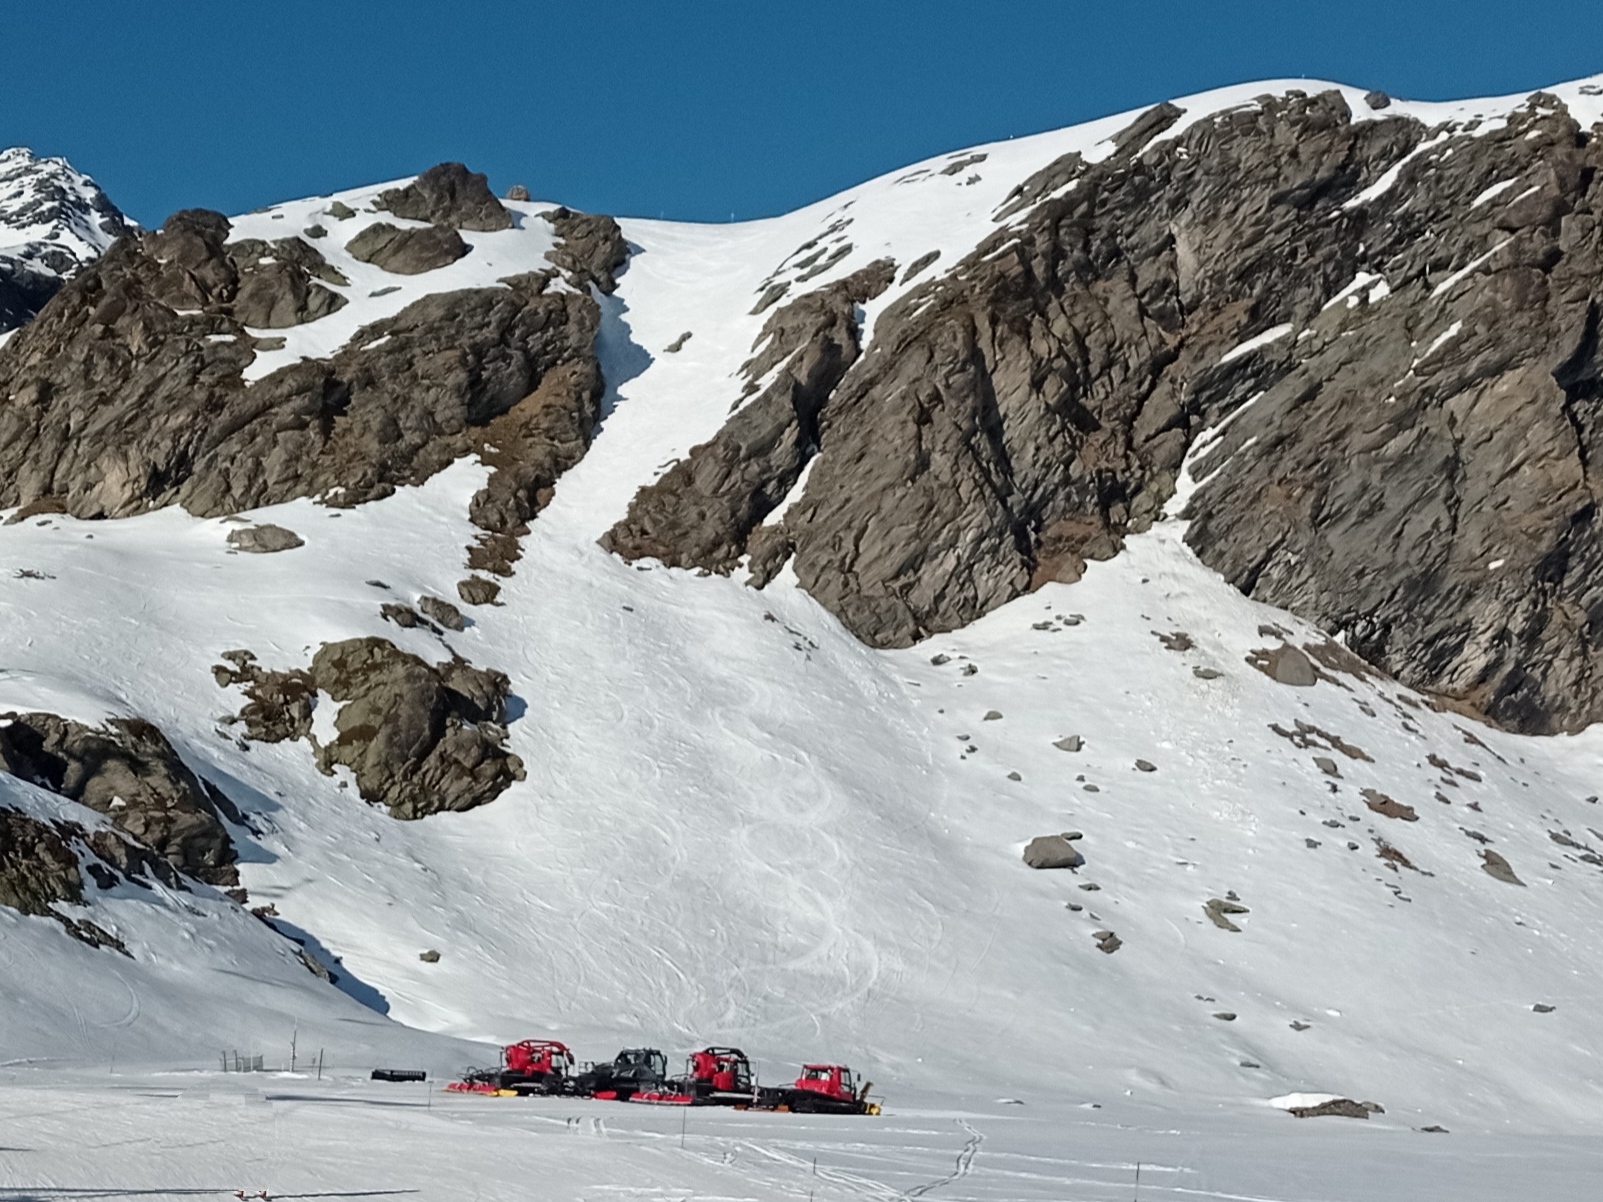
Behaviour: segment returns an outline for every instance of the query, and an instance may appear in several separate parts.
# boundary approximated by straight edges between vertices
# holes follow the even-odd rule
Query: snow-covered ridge
[[[40,158],[24,147],[0,151],[0,256],[23,261],[40,270],[63,276],[104,253],[116,239],[134,226],[117,209],[95,182],[60,158]]]

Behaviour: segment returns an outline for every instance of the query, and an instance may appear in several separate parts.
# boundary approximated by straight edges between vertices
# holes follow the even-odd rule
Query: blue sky
[[[716,221],[780,213],[911,161],[965,145],[1048,129],[1213,86],[1284,75],[1329,78],[1423,100],[1510,93],[1603,71],[1597,0],[1260,2],[1256,0],[929,0],[919,3],[884,0],[531,0],[527,2],[318,0],[14,3],[0,23],[6,54],[0,97],[0,146],[19,144],[67,158],[96,177],[122,207],[147,225],[184,206],[239,212],[279,200],[407,175],[449,158],[488,173],[498,191],[521,181],[537,196],[600,212]]]

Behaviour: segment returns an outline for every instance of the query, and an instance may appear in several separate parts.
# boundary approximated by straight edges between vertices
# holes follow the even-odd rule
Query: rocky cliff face
[[[723,431],[643,490],[603,543],[625,557],[730,573],[743,563],[760,587],[788,563],[803,586],[873,646],[900,646],[965,623],[1048,580],[1070,581],[1156,519],[1190,477],[1190,541],[1201,557],[1247,593],[1310,618],[1399,679],[1525,731],[1569,730],[1603,716],[1595,458],[1599,420],[1597,139],[1554,97],[1538,94],[1506,117],[1431,126],[1372,95],[1358,113],[1336,92],[1282,94],[1190,122],[1172,105],[1143,113],[1101,157],[1070,153],[1018,184],[990,234],[963,259],[876,264],[808,292],[803,274],[762,298],[772,310],[745,370],[745,392]],[[551,270],[510,275],[497,287],[436,292],[356,332],[337,352],[245,379],[274,336],[337,313],[351,288],[316,245],[327,229],[275,240],[235,239],[217,214],[181,213],[160,232],[129,239],[76,281],[0,354],[0,505],[110,518],[174,503],[217,515],[301,496],[358,505],[476,452],[494,471],[471,511],[482,533],[468,566],[510,574],[528,523],[590,443],[602,393],[594,289],[609,291],[628,250],[612,221],[555,210]],[[400,278],[444,270],[468,256],[472,234],[515,224],[478,175],[448,164],[373,202],[386,219],[347,239],[351,257]],[[898,276],[921,280],[862,329],[865,310]],[[464,600],[493,600],[493,581],[464,581]]]
[[[68,280],[133,228],[94,182],[59,159],[41,159],[22,147],[0,151],[0,335],[27,323]]]
[[[1270,97],[1164,135],[1182,115],[1167,105],[1144,114],[1097,164],[1071,154],[1019,186],[992,238],[879,316],[871,347],[824,400],[809,399],[819,458],[782,522],[752,532],[750,496],[771,508],[798,477],[794,454],[774,460],[762,397],[641,497],[607,542],[625,553],[726,572],[745,553],[759,585],[788,557],[802,585],[870,644],[898,647],[965,623],[1047,580],[1076,580],[1087,558],[1107,558],[1172,500],[1186,455],[1209,437],[1194,471],[1207,482],[1190,501],[1192,546],[1245,592],[1313,619],[1397,677],[1528,732],[1572,728],[1603,717],[1603,601],[1596,522],[1601,245],[1595,184],[1600,142],[1555,99],[1538,95],[1508,119],[1431,129],[1414,118],[1387,118],[1381,96],[1359,122],[1340,93]]]

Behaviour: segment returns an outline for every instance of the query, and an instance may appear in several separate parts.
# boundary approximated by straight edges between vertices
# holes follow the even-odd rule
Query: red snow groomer
[[[758,1104],[757,1091],[747,1056],[738,1048],[713,1046],[689,1055],[684,1076],[664,1082],[660,1089],[638,1092],[628,1099],[635,1102],[663,1105],[724,1106],[750,1109]]]
[[[876,1115],[881,1113],[880,1104],[867,1099],[872,1083],[864,1082],[859,1085],[856,1076],[849,1067],[838,1065],[809,1064],[803,1066],[802,1074],[792,1085],[759,1090],[759,1107],[796,1113]]]
[[[504,1096],[564,1095],[573,1093],[574,1056],[564,1043],[548,1040],[525,1040],[502,1049],[502,1066],[495,1069],[469,1070],[461,1081],[447,1086],[447,1091],[481,1093]]]

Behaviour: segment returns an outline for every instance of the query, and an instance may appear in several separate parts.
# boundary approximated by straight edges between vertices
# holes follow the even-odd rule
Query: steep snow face
[[[59,158],[41,159],[24,147],[0,151],[0,337],[29,319],[60,284],[107,250],[116,239],[133,227],[92,179]]]
[[[888,255],[899,262],[898,285],[863,313],[868,331],[920,258],[938,274],[994,231],[1019,184],[1064,154],[1102,155],[1130,116],[934,159],[781,219],[726,227],[625,221],[635,251],[599,339],[610,391],[595,447],[558,485],[497,605],[472,608],[465,631],[438,636],[384,622],[379,605],[454,594],[484,466],[464,460],[423,485],[348,512],[299,501],[249,515],[295,529],[306,545],[274,556],[233,555],[229,524],[171,510],[108,524],[42,516],[0,528],[0,629],[17,632],[0,661],[0,709],[46,709],[85,721],[135,714],[151,719],[249,814],[257,833],[237,831],[245,886],[343,967],[348,988],[411,1029],[495,1041],[557,1033],[597,1057],[625,1044],[742,1043],[775,1079],[800,1058],[847,1058],[889,1092],[981,1082],[987,1090],[1147,1103],[1256,1112],[1294,1092],[1380,1101],[1392,1124],[1478,1130],[1573,1130],[1603,1118],[1603,1078],[1585,1004],[1602,992],[1603,820],[1597,804],[1598,738],[1520,739],[1476,726],[1347,661],[1318,631],[1243,598],[1192,556],[1173,517],[1071,586],[1053,585],[922,647],[887,654],[863,648],[786,576],[759,593],[742,582],[620,562],[595,545],[640,487],[726,420],[763,321],[757,302],[781,282],[796,296]],[[245,702],[210,675],[222,652],[248,648],[269,668],[300,667],[322,642],[375,635],[437,662],[453,654],[508,673],[518,702],[510,736],[529,778],[483,809],[400,825],[315,768],[306,743],[243,746],[219,719]],[[350,1004],[306,974],[264,930],[195,952],[165,939],[167,915],[108,899],[96,914],[135,950],[138,970],[71,943],[50,920],[0,917],[48,970],[6,983],[26,1054],[94,1061],[128,1038],[149,1058],[201,1064],[182,1026],[260,1047],[317,1007]],[[281,356],[328,355],[399,297],[494,282],[542,262],[552,242],[542,205],[514,205],[518,229],[469,237],[474,253],[440,272],[384,280],[349,262],[348,309],[302,328]],[[322,197],[240,219],[235,236],[284,237],[319,222],[332,259],[371,214],[330,222]],[[1376,109],[1344,88],[1360,119],[1495,120],[1518,101]],[[1078,830],[1084,868],[1034,873],[1020,859],[1031,837]],[[1242,104],[1297,80],[1179,101],[1189,121]],[[104,1022],[70,1022],[61,997],[94,998]],[[230,974],[268,983],[231,1011]],[[415,1038],[395,1023],[347,1041]],[[360,213],[379,189],[341,194]]]

